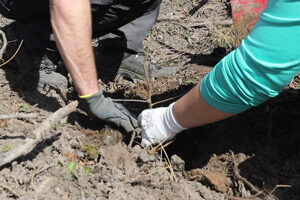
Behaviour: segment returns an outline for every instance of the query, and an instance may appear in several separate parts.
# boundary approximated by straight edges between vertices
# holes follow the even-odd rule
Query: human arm
[[[80,96],[81,95],[96,94],[99,90],[96,67],[91,43],[92,37],[92,27],[90,0],[72,0],[72,3],[68,0],[50,0],[50,5],[51,21],[57,45],[65,64],[73,80],[75,86]]]
[[[50,0],[50,4],[51,22],[57,46],[65,64],[73,80],[76,89],[81,99],[82,104],[87,104],[87,110],[89,114],[107,122],[111,123],[123,128],[128,132],[135,130],[137,126],[137,121],[133,115],[121,104],[113,102],[110,98],[106,98],[103,94],[103,90],[99,89],[97,73],[91,41],[92,41],[92,29],[91,8],[89,0],[72,0],[72,2],[65,0]]]
[[[199,126],[221,120],[237,114],[261,104],[271,97],[276,97],[286,84],[287,85],[300,69],[300,40],[299,36],[300,26],[300,1],[270,0],[268,7],[263,13],[260,20],[256,25],[250,35],[243,41],[241,46],[222,59],[206,77],[194,88],[186,95],[176,102],[171,109],[160,109],[160,112],[152,111],[153,118],[159,118],[159,116],[164,116],[173,115],[173,122],[170,122],[172,118],[160,117],[163,119],[162,123],[158,122],[152,123],[152,127],[160,127],[159,130],[145,126],[146,122],[151,121],[152,115],[149,120],[143,119],[143,112],[139,118],[143,131],[143,144],[148,145],[152,143],[158,143],[166,138],[170,133],[173,138],[179,131],[173,130],[171,125],[177,123],[183,127],[188,128]],[[167,134],[165,130],[169,130]]]

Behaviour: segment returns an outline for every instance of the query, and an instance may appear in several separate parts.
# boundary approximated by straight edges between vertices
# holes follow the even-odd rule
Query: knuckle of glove
[[[100,92],[93,96],[85,100],[88,105],[90,113],[91,113],[98,118],[104,121],[110,122],[110,123],[114,124],[119,127],[122,127],[128,132],[134,131],[137,126],[138,128],[137,121],[135,118],[122,104],[113,102],[111,98],[104,97],[103,93],[100,90]]]

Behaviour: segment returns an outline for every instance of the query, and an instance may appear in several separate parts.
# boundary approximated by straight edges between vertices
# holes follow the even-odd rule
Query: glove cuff
[[[179,124],[175,118],[173,111],[173,107],[175,103],[175,102],[168,106],[166,110],[166,111],[163,116],[163,120],[162,121],[164,125],[169,133],[173,133],[175,135],[180,132],[186,129],[186,128]]]
[[[77,96],[81,99],[89,99],[93,97],[100,96],[104,95],[103,94],[103,91],[102,86],[97,93],[93,94],[79,95]]]

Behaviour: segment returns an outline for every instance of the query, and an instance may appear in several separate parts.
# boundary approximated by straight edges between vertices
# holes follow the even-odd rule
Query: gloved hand
[[[101,88],[98,93],[95,94],[90,97],[86,98],[81,98],[81,101],[86,102],[88,105],[88,110],[89,114],[92,114],[96,117],[104,121],[114,124],[119,127],[123,128],[128,132],[134,131],[138,127],[138,123],[136,118],[125,108],[122,104],[113,102],[111,98],[105,97],[103,94],[103,89]]]
[[[187,128],[182,127],[176,120],[173,114],[173,109],[174,103],[168,107],[164,107],[144,110],[139,116],[138,119],[139,125],[142,129],[142,141],[141,145],[144,147],[148,146],[152,144],[158,144],[164,141],[168,141],[172,139],[180,132],[186,129]]]

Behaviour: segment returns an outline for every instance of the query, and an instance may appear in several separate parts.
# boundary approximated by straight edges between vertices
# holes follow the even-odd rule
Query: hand
[[[108,98],[103,95],[103,91],[101,88],[98,93],[88,98],[82,98],[81,100],[85,101],[88,105],[89,113],[91,113],[98,118],[102,120],[116,125],[116,126],[124,128],[127,132],[131,132],[137,129],[138,125],[136,118],[125,108],[122,104],[113,102],[111,98]]]
[[[169,107],[160,107],[162,108],[149,109],[145,110],[139,115],[138,119],[139,125],[142,129],[142,141],[141,145],[144,147],[151,145],[158,144],[162,142],[168,141],[173,139],[181,129],[173,129],[175,128],[169,126],[172,122],[171,120],[170,122],[169,112],[171,111],[172,107],[168,108]]]

